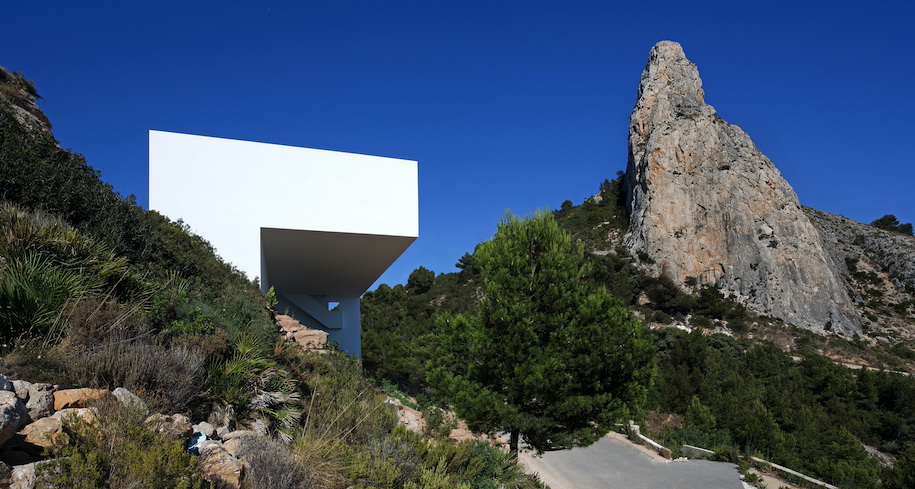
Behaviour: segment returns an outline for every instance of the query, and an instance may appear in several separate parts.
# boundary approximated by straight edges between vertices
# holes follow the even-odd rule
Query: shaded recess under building
[[[278,311],[287,311],[307,326],[323,329],[345,351],[360,355],[360,297],[418,237],[418,189],[417,162],[397,159],[157,131],[149,131],[149,207],[170,218],[183,220],[193,231],[211,243],[220,256],[253,279],[258,276],[263,293],[273,286],[279,302]]]

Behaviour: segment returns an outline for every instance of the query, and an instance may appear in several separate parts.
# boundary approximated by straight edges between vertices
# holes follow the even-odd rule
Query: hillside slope
[[[28,469],[27,461],[40,460],[46,469],[30,467],[38,487],[151,488],[227,487],[252,489],[483,488],[509,487],[535,489],[544,487],[501,450],[485,442],[448,440],[445,418],[436,406],[425,406],[431,420],[420,434],[399,426],[398,408],[364,376],[359,361],[337,351],[312,352],[282,340],[266,308],[271,298],[260,295],[257,286],[219,258],[207,242],[184,227],[116,193],[80,155],[60,147],[34,104],[36,92],[23,76],[2,74],[0,93],[0,374],[46,387],[130,388],[155,412],[186,415],[193,422],[208,421],[223,441],[209,440],[198,458],[187,452],[191,424],[182,425],[174,436],[157,434],[140,410],[99,404],[93,421],[60,424],[58,442],[43,452],[13,442],[0,447],[0,487],[12,464],[17,474]],[[32,429],[23,416],[0,416],[0,432]],[[216,471],[226,469],[232,476],[210,487],[199,475],[213,482],[208,451],[218,451]],[[5,413],[23,404],[0,406]]]

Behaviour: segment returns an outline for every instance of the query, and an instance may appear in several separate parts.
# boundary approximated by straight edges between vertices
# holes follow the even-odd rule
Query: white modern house
[[[259,277],[263,293],[273,286],[279,300],[278,311],[287,311],[308,327],[322,329],[346,351],[360,356],[360,297],[377,279],[418,237],[418,187],[417,162],[405,160],[158,131],[149,131],[149,207],[170,218],[183,220],[193,231],[210,242],[223,259],[245,272],[250,280]]]

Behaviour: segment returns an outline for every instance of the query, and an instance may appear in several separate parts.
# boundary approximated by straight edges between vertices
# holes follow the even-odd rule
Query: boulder
[[[204,434],[207,438],[212,439],[216,438],[216,429],[210,423],[206,422],[202,422],[192,426],[193,432],[198,432]]]
[[[112,391],[112,395],[124,406],[135,409],[146,415],[150,413],[147,405],[140,397],[123,387],[119,387]]]
[[[51,415],[54,411],[54,392],[58,390],[58,386],[44,383],[31,383],[28,387],[28,393],[26,401],[26,406],[28,410],[29,419],[33,421]]]
[[[88,422],[94,421],[98,415],[98,412],[96,408],[66,408],[53,413],[49,418],[65,421],[69,418],[72,417]]]
[[[423,413],[419,411],[406,406],[400,406],[398,416],[399,420],[399,424],[416,433],[422,434],[425,430],[426,424]]]
[[[145,420],[145,424],[149,425],[155,430],[161,433],[165,433],[177,439],[186,440],[192,435],[193,431],[192,425],[187,417],[180,414],[176,414],[169,416],[164,415],[159,412],[150,416]]]
[[[46,417],[38,420],[24,427],[19,433],[24,436],[24,449],[31,452],[39,453],[43,449],[50,448],[55,442],[60,441],[66,443],[66,435],[63,431],[63,424],[61,420],[50,417]]]
[[[102,399],[107,396],[111,395],[110,391],[103,389],[78,388],[80,389],[67,389],[54,392],[54,409],[59,410],[69,408],[83,408],[88,407],[91,402]]]
[[[244,443],[242,438],[234,438],[234,439],[224,442],[223,446],[226,451],[234,457],[240,458],[240,454]]]
[[[29,388],[33,385],[29,382],[22,380],[13,380],[12,383],[14,387],[13,391],[15,392],[17,396],[25,402],[27,402],[29,398]]]
[[[306,349],[325,349],[327,344],[328,333],[321,330],[307,328],[298,321],[287,315],[277,314],[276,321],[286,341],[292,341]]]
[[[13,468],[10,479],[10,489],[34,489],[37,480],[36,467],[37,462],[16,466]]]
[[[293,341],[300,346],[306,349],[323,349],[326,347],[328,339],[328,333],[324,331],[315,329],[309,329],[304,327],[292,333],[291,332]]]
[[[0,390],[0,443],[4,442],[13,436],[16,432],[26,421],[28,416],[28,412],[25,405],[22,400],[18,398],[14,392],[10,390]]]
[[[200,449],[200,455],[197,462],[197,469],[207,481],[211,482],[216,489],[237,489],[240,485],[243,467],[240,461],[226,450],[220,441],[208,441],[203,443]]]
[[[221,437],[224,442],[227,441],[246,436],[251,436],[255,435],[254,431],[250,430],[237,430],[225,433]]]

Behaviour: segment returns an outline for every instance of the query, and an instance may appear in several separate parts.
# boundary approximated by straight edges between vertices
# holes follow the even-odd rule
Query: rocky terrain
[[[629,250],[641,258],[642,265],[655,273],[667,275],[678,284],[692,283],[714,285],[755,311],[816,332],[832,331],[847,336],[862,333],[862,320],[843,278],[844,264],[825,248],[820,234],[800,205],[795,193],[770,160],[761,153],[743,130],[722,120],[706,101],[697,67],[686,58],[679,44],[663,40],[650,51],[649,61],[640,79],[638,100],[630,118],[629,155],[625,184],[630,223],[624,241]]]
[[[863,317],[864,330],[869,335],[884,341],[915,338],[915,268],[915,238],[893,233],[840,216],[804,207],[805,213],[818,230],[822,243],[831,256],[837,269],[841,270],[851,297]]]
[[[46,116],[36,104],[35,101],[40,98],[32,83],[18,73],[11,73],[0,66],[0,100],[9,103],[14,117],[22,124],[27,127],[50,134],[51,128],[50,122]]]

